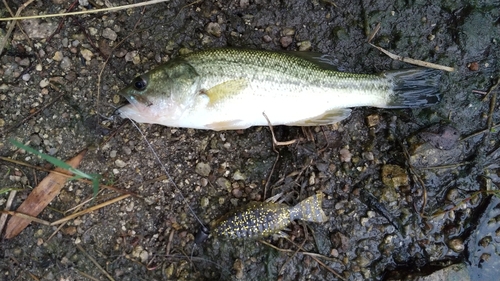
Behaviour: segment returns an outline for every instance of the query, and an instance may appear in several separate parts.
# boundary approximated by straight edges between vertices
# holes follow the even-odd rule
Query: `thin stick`
[[[270,121],[265,113],[266,112],[261,113],[263,114],[267,121],[269,127],[271,131],[273,142],[273,144],[278,146],[289,145],[294,143],[297,141],[296,139],[288,141],[283,142],[279,141],[276,140],[274,133],[273,128]]]
[[[500,127],[500,123],[498,124],[493,125],[490,129],[485,129],[478,132],[472,134],[461,139],[460,141],[461,141],[477,136],[490,131],[491,129],[495,129],[499,127]]]
[[[65,13],[53,14],[40,15],[28,16],[18,17],[20,16],[5,18],[0,18],[0,21],[22,20],[31,19],[58,17],[74,15],[90,14],[94,13],[115,11],[127,9],[140,7],[170,1],[168,0],[152,0],[140,3],[126,5],[114,7],[105,8],[92,10],[81,11]],[[28,1],[31,3],[33,0]]]
[[[23,213],[15,212],[17,211],[0,210],[0,213],[4,214],[8,214],[8,215],[20,217],[24,219],[30,220],[38,223],[44,225],[50,226],[51,224],[50,222],[40,219],[37,218]]]
[[[77,244],[76,247],[89,259],[95,264],[97,268],[103,272],[103,273],[109,280],[114,281],[115,281],[109,273],[97,263],[97,261],[85,251],[81,245]]]
[[[98,281],[100,280],[96,278],[92,276],[91,276],[88,274],[84,272],[78,270],[74,268],[72,269],[77,272],[79,274],[86,278],[90,279],[91,280]]]
[[[4,132],[1,133],[5,134],[11,130],[18,127],[19,126],[23,123],[30,119],[39,113],[43,110],[52,105],[64,95],[66,94],[66,92],[62,92],[52,100],[46,104],[41,107],[37,110],[31,114],[27,116],[12,126],[2,131]]]
[[[129,197],[130,195],[129,194],[125,194],[125,195],[120,196],[105,202],[92,207],[76,213],[67,216],[61,219],[54,222],[50,223],[50,225],[57,225],[77,217],[94,211],[124,199]]]
[[[17,192],[17,190],[16,189],[12,189],[10,193],[8,199],[6,203],[5,210],[9,210],[12,204],[13,199],[14,199]],[[2,233],[3,229],[4,226],[7,219],[7,214],[2,214],[0,217],[0,233]]]
[[[391,53],[388,51],[382,48],[371,43],[369,43],[369,44],[385,54],[391,58],[391,59],[400,61],[412,64],[419,66],[447,71],[449,72],[453,72],[455,68],[427,62],[410,58],[408,57],[404,57]]]
[[[4,48],[8,41],[13,30],[15,25],[16,25],[16,21],[14,21],[10,24],[9,28],[2,41],[0,44],[0,54],[2,53]],[[18,8],[17,12],[15,17],[8,19],[10,18],[4,19],[0,18],[0,21],[9,20],[14,20],[20,15],[21,11],[33,2],[35,0],[28,0]],[[6,0],[3,0],[4,4],[8,9],[8,6]],[[9,10],[11,13],[10,9]]]

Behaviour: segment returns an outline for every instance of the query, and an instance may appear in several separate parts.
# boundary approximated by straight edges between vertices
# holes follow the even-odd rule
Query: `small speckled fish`
[[[350,115],[350,107],[367,106],[386,108],[403,108],[427,106],[437,103],[440,99],[438,84],[441,71],[421,68],[405,69],[385,72],[378,75],[344,73],[336,71],[324,56],[298,52],[278,52],[237,49],[213,49],[180,56],[153,70],[138,77],[128,86],[119,93],[131,103],[118,109],[121,117],[132,119],[140,123],[154,123],[167,126],[217,130],[243,129],[252,126],[267,126],[266,114],[272,125],[311,126],[331,124],[341,121]]]
[[[292,220],[301,220],[321,223],[328,221],[328,219],[321,207],[323,196],[322,192],[311,196],[292,207],[284,204],[269,202],[252,202],[225,215],[212,223],[210,234],[217,237],[221,237],[231,239],[244,238],[254,239],[276,234],[287,227]]]

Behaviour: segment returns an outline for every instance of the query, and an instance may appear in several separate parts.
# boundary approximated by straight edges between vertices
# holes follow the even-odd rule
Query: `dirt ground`
[[[500,1],[319,1],[315,0],[275,1],[247,0],[233,1],[172,1],[109,13],[26,20],[14,29],[0,58],[0,156],[50,168],[48,163],[8,143],[12,138],[59,159],[69,159],[84,149],[89,149],[79,169],[102,176],[102,183],[141,196],[128,198],[68,222],[61,228],[33,223],[14,239],[0,239],[0,280],[437,280],[453,264],[463,280],[495,280],[500,259],[496,248],[500,238],[500,201],[495,195],[500,182],[498,128],[500,121],[496,84],[500,76]],[[441,80],[442,101],[434,107],[411,110],[354,109],[350,118],[336,125],[309,128],[275,127],[278,140],[298,139],[297,143],[274,150],[269,127],[254,127],[247,130],[216,132],[141,124],[141,128],[178,188],[172,184],[136,128],[127,120],[108,118],[125,100],[117,94],[133,78],[184,52],[226,46],[258,49],[320,52],[334,57],[338,70],[359,73],[375,73],[385,70],[412,67],[404,62],[394,61],[367,44],[367,38],[380,22],[380,30],[371,42],[399,55],[454,67],[454,73],[443,72]],[[205,224],[252,200],[260,201],[280,192],[290,194],[287,204],[292,205],[321,190],[326,196],[322,207],[331,219],[325,224],[293,222],[287,231],[294,243],[282,238],[275,239],[231,241],[212,239],[195,246],[193,237],[200,227],[195,215]],[[4,209],[11,189],[19,189],[12,205],[17,207],[47,173],[0,159],[0,207]],[[92,186],[72,180],[38,217],[52,222],[72,212],[68,210],[93,197]],[[21,15],[51,14],[67,10],[74,1],[60,0],[38,0],[28,5]],[[82,1],[76,4],[74,11],[129,4],[125,1]],[[120,195],[106,189],[82,208],[87,208]],[[0,21],[0,42],[5,36],[9,25]],[[15,13],[21,3],[17,1],[5,1]],[[0,18],[11,16],[2,1]],[[433,279],[418,279],[430,274]]]

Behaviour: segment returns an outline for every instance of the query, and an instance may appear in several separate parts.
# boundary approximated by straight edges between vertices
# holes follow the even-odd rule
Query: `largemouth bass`
[[[243,129],[252,126],[268,126],[266,115],[272,125],[311,126],[333,124],[350,116],[351,107],[366,106],[384,108],[404,108],[428,106],[435,104],[440,100],[438,85],[441,71],[422,68],[414,68],[383,72],[377,75],[346,73],[335,71],[333,66],[325,62],[322,56],[300,53],[234,49],[215,49],[195,52],[176,58],[149,72],[135,78],[132,83],[119,93],[131,103],[118,109],[121,117],[132,119],[140,123],[153,123],[174,127],[217,130]]]

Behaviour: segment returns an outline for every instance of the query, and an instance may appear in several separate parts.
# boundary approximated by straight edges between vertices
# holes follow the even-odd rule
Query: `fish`
[[[121,117],[131,119],[139,123],[150,123],[173,127],[179,127],[219,131],[243,129],[253,126],[281,125],[296,126],[313,126],[333,124],[343,120],[349,116],[353,107],[408,108],[431,106],[439,102],[442,96],[439,90],[439,81],[442,71],[423,68],[414,68],[386,71],[379,74],[360,74],[340,72],[328,61],[328,56],[314,53],[292,52],[223,48],[198,51],[179,56],[156,68],[135,78],[127,87],[120,91],[120,95],[127,99],[130,103],[118,109],[118,113]]]
[[[236,209],[228,213],[211,223],[210,228],[204,229],[197,235],[196,240],[198,243],[210,236],[228,239],[256,239],[266,237],[272,235],[284,236],[283,230],[294,220],[300,220],[321,223],[327,222],[329,219],[325,214],[322,208],[323,193],[318,193],[309,197],[292,207],[285,204],[270,202],[252,202],[242,207]]]

